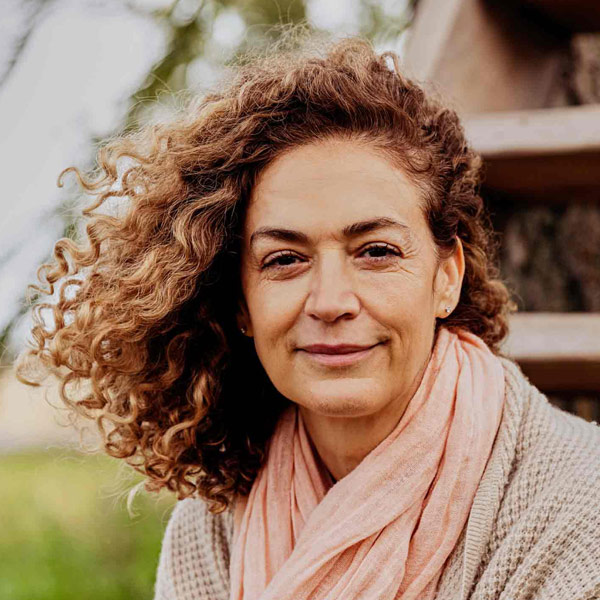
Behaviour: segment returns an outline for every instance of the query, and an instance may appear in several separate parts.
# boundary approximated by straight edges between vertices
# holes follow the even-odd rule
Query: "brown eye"
[[[401,257],[402,253],[394,247],[387,244],[372,244],[363,250],[361,254],[370,254],[370,258],[376,261],[382,261],[387,260],[391,256],[396,256]]]
[[[292,253],[288,252],[281,252],[281,253],[274,255],[274,257],[264,264],[261,268],[261,270],[272,268],[276,269],[280,268],[284,268],[291,265],[296,264],[292,261],[301,258],[296,255]]]

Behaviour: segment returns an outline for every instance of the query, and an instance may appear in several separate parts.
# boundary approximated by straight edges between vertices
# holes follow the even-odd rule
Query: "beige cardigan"
[[[503,358],[506,380],[506,398],[501,424],[488,462],[475,496],[469,517],[455,548],[448,559],[438,585],[437,600],[592,600],[600,597],[600,426],[556,408],[524,376],[517,365]],[[232,511],[216,515],[207,511],[205,501],[198,499],[187,499],[177,503],[165,531],[156,578],[155,600],[227,600],[229,589],[228,569],[232,531]]]

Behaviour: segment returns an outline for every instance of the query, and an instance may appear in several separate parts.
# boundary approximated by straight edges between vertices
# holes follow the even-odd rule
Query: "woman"
[[[481,161],[468,146],[455,113],[440,106],[401,73],[394,53],[377,54],[360,38],[333,43],[324,53],[282,51],[247,64],[225,85],[175,120],[108,143],[100,153],[100,175],[81,184],[99,198],[87,215],[110,197],[129,198],[130,206],[120,217],[93,213],[86,249],[63,239],[55,245],[56,262],[45,270],[50,293],[63,278],[61,298],[51,307],[55,326],[49,328],[38,307],[33,346],[21,362],[22,377],[35,363],[61,371],[63,399],[72,408],[98,420],[108,454],[124,459],[148,476],[148,489],[169,488],[180,498],[165,532],[156,581],[156,598],[227,600],[375,599],[592,598],[600,595],[600,519],[595,505],[600,487],[599,427],[553,407],[499,351],[512,303],[493,265],[492,234],[477,191]],[[92,385],[78,396],[70,384],[89,380]],[[134,159],[125,169],[117,169],[121,157]]]

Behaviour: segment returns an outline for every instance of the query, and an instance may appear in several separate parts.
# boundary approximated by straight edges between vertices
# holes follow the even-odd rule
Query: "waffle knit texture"
[[[490,456],[475,495],[466,525],[446,562],[436,590],[435,600],[587,600],[600,599],[600,427],[554,406],[532,385],[512,361],[501,359],[505,378],[505,399],[501,422]],[[233,510],[216,515],[209,512],[203,499],[187,498],[175,506],[164,535],[155,584],[155,600],[228,600],[230,592],[229,568],[233,529]]]

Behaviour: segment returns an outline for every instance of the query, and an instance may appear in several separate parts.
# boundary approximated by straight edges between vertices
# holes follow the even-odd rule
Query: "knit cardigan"
[[[446,561],[436,592],[436,600],[592,600],[600,597],[600,427],[551,404],[543,394],[529,382],[515,363],[502,357],[506,383],[505,402],[500,426],[466,523],[454,549]],[[217,515],[210,513],[205,502],[197,498],[188,498],[177,503],[167,525],[159,557],[154,600],[227,600],[229,592],[229,561],[233,528],[231,509]]]

